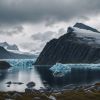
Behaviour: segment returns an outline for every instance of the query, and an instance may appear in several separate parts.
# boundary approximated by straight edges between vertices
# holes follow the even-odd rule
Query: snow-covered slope
[[[68,29],[68,33],[72,32],[73,33],[76,35],[74,36],[81,40],[80,43],[81,41],[85,43],[86,41],[86,43],[92,45],[90,44],[94,45],[92,44],[100,45],[100,33],[91,31],[91,30],[82,29],[75,27],[69,27]]]

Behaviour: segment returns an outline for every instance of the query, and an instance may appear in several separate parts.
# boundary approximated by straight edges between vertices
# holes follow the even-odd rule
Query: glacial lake
[[[39,88],[44,87],[43,82],[44,81],[46,81],[51,87],[56,88],[60,88],[67,85],[72,84],[91,84],[96,82],[100,82],[100,64],[66,64],[66,70],[68,70],[68,72],[63,76],[54,76],[54,73],[49,69],[53,66],[35,66],[31,65],[35,62],[35,59],[19,59],[21,60],[16,59],[13,59],[9,60],[5,60],[8,62],[13,66],[7,70],[0,70],[0,91],[17,91],[21,92],[25,91],[26,85],[27,83],[32,81],[36,83],[35,89],[41,89]],[[21,82],[24,83],[19,85],[17,84],[11,84],[9,88],[6,83],[11,81],[12,82]],[[70,71],[69,69],[70,67]]]

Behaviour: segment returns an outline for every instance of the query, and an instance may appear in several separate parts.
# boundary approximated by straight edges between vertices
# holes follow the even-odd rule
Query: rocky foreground
[[[10,92],[0,92],[0,100],[100,100],[100,83],[95,83],[97,84],[91,85],[78,86],[72,85],[68,85],[64,87],[61,89],[53,89],[49,88],[37,90],[29,88],[24,91],[26,92],[14,92],[16,91]]]

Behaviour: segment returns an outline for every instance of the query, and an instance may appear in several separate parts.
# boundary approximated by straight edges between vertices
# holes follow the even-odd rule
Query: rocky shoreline
[[[56,89],[52,88],[49,88],[51,87],[47,86],[44,88],[41,87],[39,90],[37,90],[33,88],[32,88],[35,84],[31,82],[27,84],[27,89],[26,87],[25,92],[18,92],[14,91],[10,92],[0,92],[0,100],[74,100],[72,99],[77,100],[100,100],[100,83],[98,83],[91,85],[73,85],[73,84],[62,87],[64,88],[59,89],[55,88]]]
[[[8,62],[4,61],[0,61],[0,70],[4,70],[10,68],[11,66]]]

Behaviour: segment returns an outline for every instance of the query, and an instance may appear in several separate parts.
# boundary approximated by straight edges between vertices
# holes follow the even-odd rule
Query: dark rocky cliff
[[[35,63],[37,65],[52,65],[58,62],[61,63],[93,63],[99,60],[100,58],[100,45],[98,45],[98,46],[94,44],[90,45],[84,41],[84,39],[76,37],[76,34],[72,31],[74,30],[69,27],[68,29],[68,33],[67,33],[59,38],[60,39],[54,39],[47,43],[43,50],[40,54],[38,58]]]

